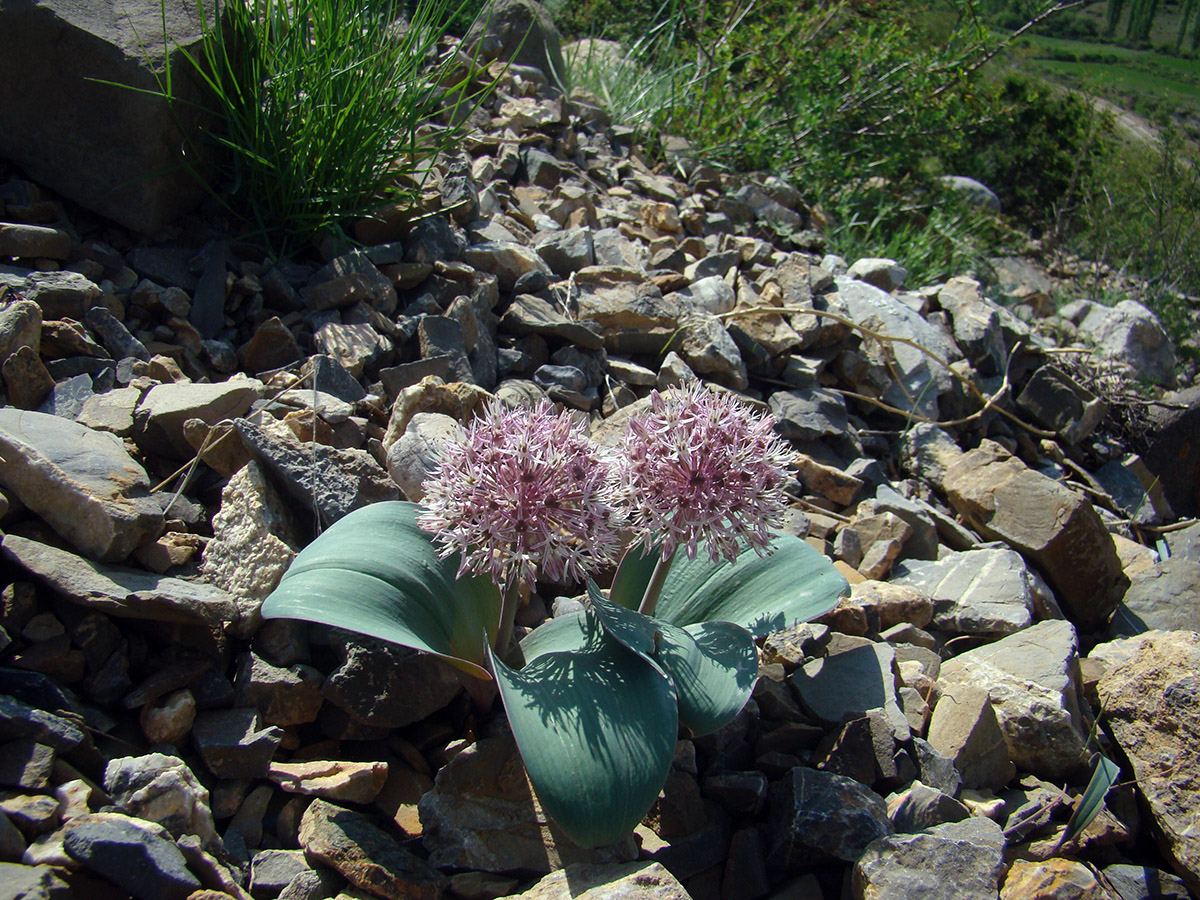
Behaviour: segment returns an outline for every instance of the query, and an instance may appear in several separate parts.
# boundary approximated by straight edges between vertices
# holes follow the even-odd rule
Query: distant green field
[[[1195,138],[1200,134],[1200,59],[1173,56],[1151,50],[1135,50],[1108,44],[1039,36],[1021,38],[1013,48],[1016,65],[1073,88],[1100,96],[1152,120],[1161,121],[1172,118]]]

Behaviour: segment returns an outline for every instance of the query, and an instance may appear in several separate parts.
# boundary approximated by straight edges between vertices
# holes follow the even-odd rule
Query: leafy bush
[[[420,3],[406,26],[401,18],[402,4],[386,0],[367,4],[354,0],[237,0],[217,5],[199,53],[187,56],[211,92],[222,171],[210,190],[249,226],[249,237],[279,254],[325,231],[337,229],[346,217],[362,215],[383,200],[414,196],[417,188],[411,178],[421,158],[448,144],[453,135],[447,132],[429,141],[418,129],[447,104],[467,102],[465,82],[453,80],[453,62],[448,56],[430,66],[451,11],[445,0]],[[163,92],[171,97],[171,71],[166,72]]]

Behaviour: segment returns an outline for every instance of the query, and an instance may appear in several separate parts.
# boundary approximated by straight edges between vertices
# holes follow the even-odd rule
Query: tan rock
[[[1103,886],[1092,868],[1085,863],[1062,858],[1054,858],[1039,862],[1022,860],[1014,861],[1000,890],[1000,900],[1114,900],[1113,896]]]
[[[327,799],[355,803],[369,803],[377,797],[387,780],[388,766],[387,762],[355,762],[340,760],[326,760],[291,763],[272,762],[267,775],[286,792],[309,794]]]
[[[679,881],[659,863],[642,861],[626,864],[600,865],[575,864],[548,875],[528,890],[516,896],[516,900],[691,900],[690,896]]]
[[[972,685],[955,684],[944,687],[929,724],[928,741],[938,753],[953,760],[965,787],[999,790],[1010,781],[1015,773],[1007,745],[986,690]]]
[[[477,386],[461,382],[452,382],[448,384],[436,376],[428,376],[416,384],[402,390],[393,405],[383,443],[385,450],[389,450],[405,432],[412,417],[419,412],[446,414],[461,423],[467,423],[490,394]]]
[[[1101,629],[1129,586],[1109,533],[1090,502],[1084,496],[1031,469],[999,445],[986,439],[980,447],[965,454],[947,470],[944,485],[952,506],[984,537],[1005,541],[1039,567],[1059,597],[1064,611],[1084,632]]]

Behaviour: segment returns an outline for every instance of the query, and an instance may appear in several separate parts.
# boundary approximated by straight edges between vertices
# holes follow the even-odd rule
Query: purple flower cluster
[[[422,528],[435,534],[443,546],[443,557],[455,552],[463,554],[459,574],[488,572],[498,585],[505,586],[516,580],[530,583],[538,574],[555,581],[582,581],[591,572],[611,562],[620,545],[613,464],[577,423],[545,402],[534,408],[507,408],[495,401],[467,427],[463,441],[448,444],[438,470],[424,483],[426,511],[417,520]]]
[[[681,546],[692,559],[703,540],[712,559],[734,560],[746,544],[762,555],[768,551],[769,528],[780,523],[787,504],[783,486],[791,451],[773,433],[773,417],[759,415],[730,395],[718,394],[698,383],[682,390],[652,394],[650,410],[631,419],[616,454],[606,453],[590,440],[581,425],[546,402],[532,409],[508,409],[494,402],[467,428],[463,440],[448,445],[439,468],[424,485],[427,510],[418,521],[443,544],[443,554],[462,553],[460,572],[488,572],[501,587],[542,576],[555,581],[578,581],[612,561],[622,547],[620,529],[628,529],[647,547],[657,546],[667,559]]]
[[[650,411],[630,420],[620,448],[623,464],[619,472],[631,527],[647,547],[660,544],[662,556],[668,559],[679,546],[693,559],[700,541],[706,541],[711,560],[735,560],[744,542],[761,555],[766,553],[770,537],[769,528],[780,524],[786,509],[785,481],[787,464],[793,453],[773,432],[774,417],[760,416],[730,394],[718,394],[697,382],[668,394],[653,392]]]

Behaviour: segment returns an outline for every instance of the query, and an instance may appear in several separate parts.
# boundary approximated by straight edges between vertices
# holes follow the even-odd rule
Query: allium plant
[[[801,539],[770,530],[784,511],[785,446],[773,436],[771,418],[757,416],[736,401],[695,387],[653,396],[649,412],[633,420],[616,453],[593,445],[582,425],[547,405],[511,410],[493,403],[445,449],[443,461],[425,486],[427,509],[400,502],[375,504],[347,515],[301,552],[262,609],[264,617],[291,617],[329,624],[438,654],[471,677],[464,682],[478,704],[488,706],[498,691],[528,774],[544,809],[564,835],[584,847],[608,844],[628,836],[653,805],[669,771],[680,726],[697,735],[717,729],[742,710],[759,672],[754,639],[830,610],[848,585],[827,560]],[[548,620],[510,648],[513,618],[522,590],[533,589],[537,579],[587,581],[588,602],[582,612]],[[630,541],[606,596],[592,579],[616,557],[622,527]]]

